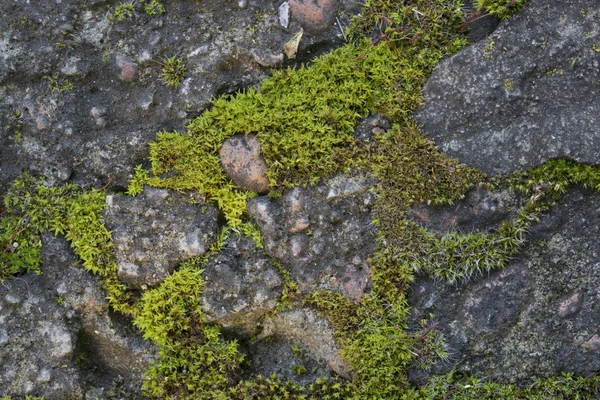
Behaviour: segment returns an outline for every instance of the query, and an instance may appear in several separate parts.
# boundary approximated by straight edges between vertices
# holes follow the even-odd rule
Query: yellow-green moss
[[[280,194],[284,189],[304,184],[314,184],[325,176],[355,164],[357,144],[352,135],[357,122],[371,112],[380,112],[402,121],[407,120],[421,101],[421,86],[432,68],[441,58],[450,54],[466,43],[462,35],[462,12],[458,1],[414,0],[404,5],[390,5],[382,1],[369,3],[366,9],[374,19],[370,22],[383,30],[386,40],[372,42],[369,34],[356,27],[353,32],[354,42],[317,59],[310,67],[277,71],[256,90],[252,88],[232,96],[224,96],[216,100],[211,107],[187,126],[186,132],[161,132],[151,146],[152,176],[144,179],[149,185],[180,190],[198,190],[217,203],[232,226],[241,224],[247,200],[255,194],[236,187],[225,175],[220,165],[218,151],[224,140],[235,134],[255,134],[262,145],[262,153],[269,165],[268,174],[273,195]],[[409,30],[409,37],[405,37],[404,30]],[[141,177],[142,171],[137,171],[136,176]]]
[[[507,19],[514,15],[518,10],[526,4],[528,0],[476,0],[476,6],[478,10],[482,10],[501,19]]]
[[[410,393],[406,395],[405,399],[456,400],[485,400],[508,399],[537,400],[557,399],[564,400],[584,400],[597,398],[600,391],[600,377],[575,377],[570,373],[564,373],[560,376],[546,379],[539,379],[532,385],[525,387],[519,387],[514,385],[494,383],[471,377],[458,377],[451,373],[445,376],[434,377],[428,384],[418,389],[412,389]]]
[[[303,300],[331,319],[342,347],[341,355],[349,362],[355,376],[350,382],[321,379],[305,387],[273,377],[241,380],[239,373],[243,359],[236,342],[222,339],[219,327],[207,323],[201,307],[202,267],[208,256],[187,261],[158,287],[146,291],[135,307],[117,277],[110,236],[102,224],[100,214],[104,204],[104,192],[82,192],[73,186],[48,188],[26,177],[18,181],[7,197],[0,229],[0,241],[6,249],[0,258],[0,278],[22,271],[39,271],[40,232],[49,229],[68,238],[87,269],[104,277],[113,308],[133,314],[145,337],[160,346],[160,359],[146,374],[145,391],[159,398],[206,399],[305,399],[490,398],[516,395],[533,399],[549,390],[560,398],[588,393],[598,381],[565,377],[539,383],[540,391],[483,383],[472,379],[463,384],[448,378],[437,378],[418,390],[409,386],[405,370],[410,366],[426,369],[446,356],[443,341],[433,321],[423,321],[421,329],[407,332],[408,308],[406,292],[417,271],[453,282],[501,266],[521,247],[526,227],[570,184],[590,185],[600,190],[599,169],[558,159],[526,172],[491,181],[479,172],[441,154],[410,117],[421,101],[421,86],[439,60],[464,46],[461,3],[453,0],[410,0],[399,2],[370,0],[346,34],[353,42],[314,61],[311,66],[276,72],[259,88],[216,99],[211,108],[188,124],[186,132],[161,132],[151,146],[151,172],[137,166],[127,194],[141,194],[145,185],[200,192],[222,209],[229,223],[209,254],[219,251],[233,226],[259,243],[263,241],[255,226],[243,221],[247,201],[257,194],[239,189],[227,178],[220,165],[218,151],[224,140],[238,133],[255,134],[261,143],[274,195],[290,187],[314,183],[335,172],[349,167],[368,169],[380,179],[374,221],[378,228],[376,253],[372,260],[373,292],[356,303],[336,292],[316,291]],[[405,218],[405,210],[414,203],[447,204],[461,198],[471,187],[480,182],[534,192],[539,185],[545,185],[544,199],[534,198],[513,221],[506,222],[495,232],[464,235],[452,233],[439,238]],[[382,113],[396,121],[394,128],[362,145],[351,136],[358,121],[373,111]],[[286,283],[279,310],[299,300],[298,288],[279,264]],[[500,7],[523,2],[488,2],[488,11],[505,16]]]
[[[74,185],[68,184],[63,187],[46,187],[43,182],[27,174],[23,174],[20,178],[16,180],[4,198],[4,209],[0,223],[0,243],[2,247],[0,255],[0,280],[18,273],[32,271],[41,274],[41,232],[50,231],[57,235],[63,235],[80,258],[85,269],[102,277],[111,305],[117,310],[124,312],[131,312],[131,303],[124,285],[117,279],[117,267],[113,252],[111,233],[104,227],[101,213],[105,206],[106,193],[102,190],[83,191]]]

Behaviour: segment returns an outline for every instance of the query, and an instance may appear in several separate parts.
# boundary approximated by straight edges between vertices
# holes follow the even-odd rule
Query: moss
[[[115,9],[110,19],[112,23],[115,17],[120,23],[126,19],[130,19],[135,15],[135,11],[134,2],[132,1],[130,2],[126,2],[122,3],[115,7]]]
[[[171,57],[160,63],[162,66],[161,77],[162,81],[167,85],[177,88],[181,85],[186,76],[187,73],[184,60],[180,58]],[[147,6],[152,3],[150,3],[145,5]]]
[[[262,153],[269,166],[268,175],[273,195],[279,194],[287,188],[305,184],[314,184],[324,177],[354,164],[358,145],[352,135],[356,123],[370,112],[380,112],[400,120],[408,119],[421,100],[420,87],[433,67],[441,58],[450,54],[466,43],[461,35],[462,13],[458,2],[415,0],[408,5],[390,6],[383,2],[366,7],[381,27],[385,19],[388,40],[375,42],[365,38],[371,33],[362,35],[361,28],[355,28],[354,42],[315,60],[311,66],[275,72],[272,77],[264,81],[259,90],[253,89],[217,99],[210,109],[191,122],[185,133],[162,132],[151,146],[152,175],[149,185],[180,190],[198,190],[217,202],[232,227],[241,223],[247,200],[254,195],[235,187],[223,172],[219,162],[218,151],[225,139],[239,133],[256,134],[262,146]],[[403,37],[402,31],[411,29],[410,40]]]
[[[518,10],[526,4],[528,0],[476,0],[476,6],[478,10],[484,10],[488,13],[497,17],[501,19],[507,19],[514,15]]]
[[[164,7],[162,3],[158,0],[141,0],[141,1],[144,5],[144,10],[148,15],[152,16],[165,13],[166,12]]]
[[[552,399],[589,399],[596,398],[600,388],[600,377],[587,378],[581,377],[575,377],[569,373],[565,373],[561,376],[545,379],[538,379],[533,385],[526,387],[520,387],[508,384],[498,384],[471,377],[457,377],[450,373],[450,374],[433,378],[427,385],[419,389],[412,390],[405,398],[414,399],[428,399],[461,400],[480,399],[484,400],[507,399],[539,400]]]
[[[109,234],[101,224],[100,213],[104,203],[104,192],[80,192],[76,187],[46,191],[41,184],[17,182],[3,216],[0,238],[7,249],[0,258],[7,275],[24,270],[39,271],[39,233],[46,228],[67,236],[89,270],[104,276],[115,309],[133,314],[145,337],[160,346],[160,360],[146,373],[145,392],[158,398],[223,399],[293,398],[298,399],[350,398],[354,399],[441,398],[452,395],[525,393],[523,389],[477,382],[461,385],[438,377],[421,389],[410,388],[406,371],[409,366],[425,369],[447,357],[442,337],[433,320],[422,321],[420,329],[407,331],[409,310],[405,294],[417,271],[452,282],[500,267],[522,246],[525,229],[570,183],[600,187],[599,169],[561,160],[502,179],[490,181],[483,174],[441,154],[412,121],[412,113],[421,101],[421,86],[439,60],[464,46],[461,3],[453,0],[412,0],[400,2],[373,0],[366,3],[362,18],[355,21],[347,33],[352,43],[315,60],[311,66],[275,72],[261,87],[222,97],[188,125],[185,132],[160,132],[150,148],[151,171],[138,166],[127,193],[133,196],[142,192],[144,185],[201,192],[223,210],[228,223],[207,256],[187,261],[158,287],[144,292],[138,304],[134,306],[117,278]],[[356,303],[336,292],[316,291],[303,300],[330,319],[342,346],[341,355],[350,363],[355,377],[349,382],[320,379],[305,387],[273,377],[242,380],[239,374],[243,359],[236,342],[223,339],[218,326],[207,324],[201,302],[203,262],[221,248],[234,227],[261,244],[263,239],[255,226],[243,221],[247,201],[257,194],[237,188],[222,171],[217,153],[224,140],[238,133],[255,134],[261,143],[263,155],[269,165],[268,176],[275,196],[290,187],[314,183],[337,171],[349,168],[369,169],[380,179],[374,221],[378,228],[377,250],[372,263],[373,292]],[[439,238],[405,218],[406,208],[416,203],[448,204],[461,198],[471,187],[483,181],[490,185],[514,187],[532,194],[532,200],[513,221],[505,222],[496,232],[461,235],[454,232]],[[392,129],[364,144],[355,142],[352,133],[359,120],[373,111],[383,113],[397,122]],[[277,310],[285,309],[300,301],[297,285],[277,262],[286,284]],[[563,385],[574,393],[584,393],[596,383],[571,379]],[[173,57],[172,83],[179,85],[186,71]],[[547,380],[543,390],[562,390]]]
[[[48,80],[48,86],[51,91],[63,94],[73,89],[74,87],[73,83],[66,79],[59,79],[58,76],[44,76],[44,79]]]
[[[102,277],[111,305],[117,310],[128,313],[132,311],[131,302],[124,285],[120,283],[117,277],[117,268],[113,253],[111,233],[103,225],[101,213],[105,206],[105,192],[93,190],[87,191],[80,190],[77,186],[68,184],[63,187],[47,187],[41,181],[27,174],[23,174],[20,178],[16,180],[4,198],[4,209],[0,223],[0,240],[3,250],[0,256],[0,280],[16,274],[31,271],[41,274],[41,232],[50,231],[57,235],[63,235],[80,258],[85,269]]]
[[[239,231],[247,237],[252,239],[255,243],[258,248],[264,249],[264,238],[262,233],[259,227],[254,223],[248,221],[243,223],[239,227]]]

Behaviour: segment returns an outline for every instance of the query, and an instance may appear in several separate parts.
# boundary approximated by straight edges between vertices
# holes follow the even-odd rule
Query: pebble
[[[226,173],[236,185],[243,189],[257,192],[263,194],[269,191],[269,181],[266,174],[268,169],[266,162],[260,153],[260,144],[256,137],[249,135],[235,135],[224,142],[219,152],[221,164]]]

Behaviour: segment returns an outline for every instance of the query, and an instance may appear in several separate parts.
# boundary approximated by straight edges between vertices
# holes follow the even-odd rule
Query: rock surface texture
[[[62,183],[68,180],[101,186],[110,181],[112,187],[125,188],[135,166],[143,162],[148,150],[145,144],[154,139],[156,132],[164,130],[184,130],[185,124],[208,106],[213,98],[254,85],[269,75],[272,68],[288,63],[283,54],[283,45],[296,34],[304,21],[301,13],[290,15],[288,26],[281,26],[278,14],[279,3],[205,1],[200,3],[179,0],[164,2],[165,12],[151,15],[145,12],[143,2],[128,2],[135,6],[131,15],[118,15],[116,11],[121,2],[101,1],[16,4],[0,2],[0,24],[3,28],[0,43],[0,189],[4,189],[24,168],[47,177],[51,183]],[[296,62],[307,62],[343,41],[342,29],[334,23],[336,15],[345,26],[360,9],[360,2],[341,1],[323,11],[326,24],[319,24],[318,33],[304,33]],[[171,57],[182,59],[187,72],[179,88],[165,85],[161,66]]]
[[[256,87],[274,69],[303,64],[343,42],[345,28],[362,4],[350,0],[228,1],[134,1],[130,2],[58,0],[54,2],[0,2],[0,196],[24,169],[47,179],[30,192],[16,184],[0,209],[0,254],[20,258],[25,244],[41,250],[42,276],[23,272],[0,283],[0,397],[43,396],[47,399],[145,399],[144,381],[174,386],[155,398],[175,398],[196,387],[191,379],[207,379],[203,391],[265,375],[307,386],[321,377],[352,379],[363,385],[379,366],[397,382],[405,378],[405,358],[426,359],[412,350],[439,351],[424,345],[438,328],[443,334],[450,358],[426,372],[409,370],[411,381],[424,384],[429,376],[452,371],[489,381],[530,385],[535,378],[556,376],[566,371],[589,377],[600,371],[600,193],[572,186],[526,230],[523,247],[518,234],[502,236],[490,246],[514,240],[505,269],[493,264],[493,272],[453,286],[413,274],[404,261],[422,256],[421,247],[394,248],[417,238],[435,243],[442,264],[453,267],[454,260],[490,247],[464,246],[471,233],[497,233],[504,222],[531,215],[519,212],[537,195],[564,188],[544,183],[533,197],[502,186],[504,180],[486,180],[452,205],[399,204],[399,215],[380,199],[414,198],[387,194],[395,173],[382,173],[381,184],[364,165],[323,179],[314,186],[301,186],[281,191],[281,197],[269,197],[268,168],[252,130],[237,125],[215,158],[236,185],[260,194],[235,192],[228,199],[186,191],[201,181],[192,163],[191,182],[177,180],[180,169],[165,173],[184,153],[200,151],[177,134],[163,135],[174,147],[147,146],[159,131],[181,131],[218,96]],[[597,0],[531,0],[514,18],[499,25],[494,17],[473,20],[475,43],[439,64],[425,88],[425,100],[417,115],[425,130],[444,152],[492,175],[509,173],[559,157],[600,165],[600,7]],[[382,113],[359,120],[354,132],[358,152],[415,165],[414,176],[398,177],[417,191],[431,183],[444,191],[447,175],[466,176],[448,163],[440,177],[432,167],[435,157],[416,164],[412,153],[429,153],[429,143],[415,137],[393,148],[412,152],[395,158],[370,146],[387,134],[405,132]],[[369,51],[351,60],[363,60],[376,46],[393,46],[384,33],[405,28],[388,26],[383,15]],[[134,198],[123,193],[135,170],[134,186],[169,180],[178,191],[146,187]],[[296,61],[286,60],[282,48],[303,28]],[[85,246],[98,231],[84,229],[103,222],[113,237],[102,231],[102,243]],[[179,77],[165,76],[164,68],[171,58],[186,67]],[[403,290],[409,290],[409,335],[403,338],[404,304]],[[107,189],[106,208],[93,211],[79,200],[93,198],[104,205],[102,186]],[[591,179],[600,179],[592,167],[563,163]],[[227,202],[240,205],[236,221],[227,214]],[[381,223],[383,212],[390,212],[399,228]],[[335,126],[335,107],[322,114]],[[200,146],[222,146],[201,135]],[[79,184],[85,198],[73,186],[61,192],[64,182]],[[404,349],[396,356],[392,336]],[[18,235],[37,226],[26,241]],[[355,354],[373,363],[357,364]],[[121,293],[128,307],[118,308]],[[378,351],[381,343],[394,351]],[[368,384],[378,386],[380,374]],[[229,121],[224,113],[213,117]]]
[[[139,288],[143,285],[154,286],[164,280],[175,268],[179,263],[194,256],[202,256],[217,239],[217,210],[207,204],[190,204],[190,200],[196,203],[197,199],[162,189],[147,188],[142,194],[137,197],[114,195],[107,196],[107,206],[105,214],[107,228],[112,231],[119,271],[119,279],[134,288]]]
[[[245,330],[251,334],[257,329],[257,323],[265,313],[274,309],[280,297],[284,282],[270,258],[264,254],[263,250],[258,248],[252,239],[239,235],[232,235],[227,241],[223,249],[217,254],[209,259],[204,266],[205,271],[203,275],[206,283],[203,293],[203,301],[204,309],[210,322],[215,322],[225,327],[235,327],[239,330]]]
[[[302,290],[311,290],[316,287],[338,290],[356,301],[370,288],[370,268],[368,260],[373,253],[375,244],[372,222],[372,208],[376,197],[368,190],[375,184],[376,180],[371,177],[363,175],[339,175],[313,188],[298,187],[288,192],[280,199],[271,199],[267,197],[258,197],[251,200],[248,205],[248,210],[260,227],[264,237],[266,252],[289,270],[293,279],[298,282]]]
[[[570,158],[580,162],[597,163],[600,158],[600,89],[600,82],[597,78],[600,61],[600,10],[596,0],[576,0],[558,1],[532,0],[515,17],[503,24],[490,36],[439,64],[426,84],[424,91],[425,102],[416,115],[425,130],[444,152],[471,166],[478,168],[489,174],[499,174],[534,166],[556,157]]]
[[[453,363],[440,366],[436,372],[446,372],[453,368],[458,372],[487,377],[496,381],[529,384],[537,378],[559,375],[563,370],[586,376],[594,375],[600,367],[600,336],[596,328],[600,317],[598,287],[600,283],[600,255],[597,238],[600,233],[600,195],[596,192],[581,190],[571,190],[561,199],[560,204],[542,217],[540,223],[531,228],[528,244],[506,268],[466,284],[451,285],[424,280],[417,281],[412,288],[411,304],[414,322],[434,314],[447,341]]]
[[[44,270],[41,276],[30,274],[3,283],[0,287],[0,318],[3,322],[0,331],[0,385],[3,395],[23,396],[29,394],[54,399],[81,397],[92,398],[107,398],[118,393],[124,398],[141,399],[141,385],[143,381],[143,374],[157,354],[157,349],[147,343],[128,321],[109,312],[105,294],[98,279],[82,269],[67,242],[50,234],[44,234],[42,238],[44,245],[43,252]]]

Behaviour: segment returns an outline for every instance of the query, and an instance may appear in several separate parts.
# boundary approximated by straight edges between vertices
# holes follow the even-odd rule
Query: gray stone
[[[103,0],[86,1],[62,0],[48,5],[44,2],[33,3],[25,7],[16,7],[10,2],[0,2],[0,25],[2,29],[0,40],[0,192],[25,168],[44,176],[51,182],[61,183],[70,179],[99,188],[110,182],[111,187],[121,189],[126,187],[135,166],[144,162],[147,155],[147,143],[155,138],[155,133],[164,130],[184,130],[188,122],[208,107],[214,98],[256,85],[284,62],[282,47],[301,26],[292,16],[286,29],[279,24],[278,2],[249,2],[242,10],[235,3],[210,0],[197,3],[182,0],[163,2],[166,13],[149,17],[144,11],[141,2],[135,2],[134,17],[120,21],[110,18],[118,4]],[[344,42],[342,31],[334,24],[328,24],[325,30],[315,34],[305,33],[298,54],[297,63],[308,63],[315,57]],[[169,87],[161,83],[162,62],[171,57],[184,58],[187,76],[180,88]],[[339,2],[337,10],[340,23],[347,25],[360,8],[362,3],[347,0]],[[61,93],[49,89],[49,79],[43,77],[55,77],[60,83],[68,79],[74,89]],[[9,126],[10,116],[15,111],[23,112],[21,135]],[[94,106],[106,108],[105,116],[91,119],[87,111]]]
[[[586,376],[594,375],[600,367],[599,343],[597,326],[600,319],[600,299],[597,292],[600,282],[600,253],[597,239],[600,232],[600,193],[582,190],[570,190],[555,208],[545,214],[539,223],[530,229],[527,246],[503,270],[492,272],[489,277],[454,286],[421,278],[413,286],[410,302],[414,324],[433,313],[447,341],[452,362],[436,366],[435,373],[446,372],[453,368],[458,373],[466,373],[495,381],[530,384],[537,378],[560,375],[563,370]]]
[[[489,37],[443,61],[437,66],[424,88],[424,105],[417,111],[417,117],[423,128],[443,151],[469,165],[480,169],[489,174],[501,174],[537,165],[552,158],[562,157],[588,163],[598,163],[600,159],[600,81],[596,78],[599,66],[600,32],[598,25],[600,10],[596,0],[532,0],[516,16],[504,23]]]
[[[104,216],[107,228],[112,231],[116,258],[118,262],[119,278],[125,283],[133,287],[140,288],[144,285],[155,286],[167,277],[180,262],[191,257],[203,255],[217,239],[217,210],[205,203],[191,204],[190,200],[198,202],[197,196],[191,194],[187,196],[183,194],[162,189],[146,188],[143,193],[135,197],[120,195],[109,195],[106,200],[107,206]]]
[[[225,327],[234,327],[252,334],[256,331],[258,322],[265,313],[273,310],[281,296],[284,281],[270,259],[261,249],[257,248],[253,240],[237,234],[232,234],[227,240],[222,250],[216,255],[211,257],[203,267],[205,271],[203,277],[206,282],[202,295],[203,301],[203,308],[206,313],[209,322],[215,322]]]
[[[28,274],[8,281],[4,281],[0,288],[0,342],[4,342],[0,348],[0,396],[10,395],[17,396],[35,395],[50,398],[70,398],[83,395],[79,380],[80,374],[73,362],[76,350],[77,340],[78,322],[67,317],[67,310],[59,305],[54,294],[44,289],[40,277],[32,274]],[[6,301],[7,297],[19,301]]]
[[[273,199],[266,197],[258,197],[251,200],[247,208],[262,230],[267,254],[279,261],[291,274],[292,278],[299,283],[301,290],[306,291],[318,288],[339,290],[354,300],[360,299],[370,288],[370,268],[368,260],[373,253],[375,245],[374,230],[372,223],[372,209],[375,197],[369,190],[375,183],[375,179],[365,175],[342,175],[327,180],[315,187],[300,187],[292,189],[279,199]]]
[[[158,349],[144,340],[140,332],[132,326],[130,321],[114,314],[110,311],[105,292],[102,288],[98,277],[92,275],[79,266],[77,258],[64,239],[46,233],[42,235],[43,246],[42,255],[45,269],[40,281],[47,293],[52,294],[52,301],[61,304],[61,310],[65,312],[66,322],[77,321],[78,330],[71,328],[76,339],[72,356],[70,361],[77,370],[79,380],[86,391],[86,397],[91,390],[106,393],[120,391],[122,395],[132,399],[143,398],[141,394],[143,374],[157,357]],[[94,398],[107,398],[107,395]],[[50,376],[49,383],[55,378]]]
[[[307,384],[319,377],[332,376],[332,371],[348,378],[351,373],[349,366],[337,353],[340,347],[335,338],[335,333],[333,328],[327,320],[318,316],[313,310],[304,309],[282,312],[264,320],[261,324],[262,332],[249,343],[246,350],[249,354],[252,361],[252,375],[270,376],[274,373],[283,380],[292,379],[301,384]],[[300,365],[306,368],[306,372],[301,374],[297,372]]]

